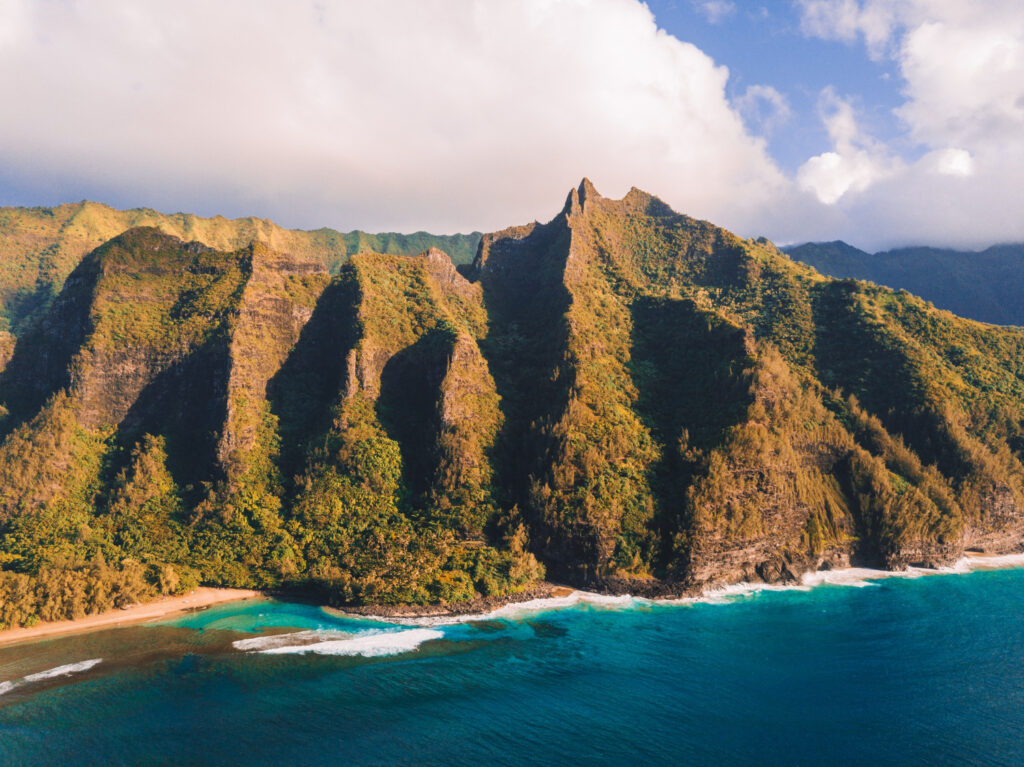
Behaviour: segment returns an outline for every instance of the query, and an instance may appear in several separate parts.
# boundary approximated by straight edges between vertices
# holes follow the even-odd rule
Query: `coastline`
[[[322,609],[339,616],[374,619],[399,623],[406,621],[451,618],[490,613],[505,607],[542,600],[561,599],[577,593],[584,593],[570,586],[543,581],[527,589],[511,594],[492,597],[479,597],[470,601],[445,604],[421,605],[375,605],[334,607],[322,605]]]
[[[181,596],[167,597],[121,609],[116,609],[76,619],[52,622],[44,622],[28,628],[14,628],[0,631],[0,646],[4,646],[41,639],[47,637],[85,632],[103,628],[110,628],[162,618],[176,613],[223,603],[265,596],[262,592],[244,589],[200,587],[189,593]]]
[[[441,625],[565,607],[584,602],[611,606],[632,603],[665,604],[723,603],[733,598],[763,591],[806,590],[823,585],[862,587],[883,579],[960,574],[989,570],[1024,568],[1024,553],[996,555],[968,552],[951,566],[940,568],[909,568],[902,570],[881,570],[857,567],[806,572],[795,582],[745,582],[710,586],[696,592],[671,594],[662,589],[660,594],[630,593],[619,585],[599,591],[588,591],[545,581],[523,591],[499,597],[483,597],[465,602],[443,605],[375,605],[339,608],[319,605],[324,610],[337,616],[370,619],[410,626]],[[230,602],[275,596],[261,591],[243,589],[200,587],[186,595],[170,597],[77,619],[45,623],[28,628],[16,628],[0,631],[0,647],[52,637],[140,623],[165,618],[174,614]]]
[[[450,605],[414,606],[409,605],[344,608],[324,608],[339,616],[368,618],[405,626],[441,626],[477,620],[485,620],[573,606],[582,602],[612,608],[633,605],[669,605],[724,604],[737,597],[749,596],[764,591],[808,591],[822,585],[853,587],[864,587],[885,579],[967,574],[975,572],[1010,569],[1024,569],[1024,553],[996,554],[965,552],[963,556],[951,565],[939,568],[910,567],[900,570],[883,570],[856,566],[831,570],[810,571],[802,574],[799,580],[780,582],[745,582],[711,585],[691,591],[678,591],[673,595],[668,588],[656,588],[646,593],[629,593],[616,584],[616,588],[590,591],[549,583],[509,596],[474,600]]]

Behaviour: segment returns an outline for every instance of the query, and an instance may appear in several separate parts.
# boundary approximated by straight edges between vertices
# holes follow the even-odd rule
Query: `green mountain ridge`
[[[865,280],[897,289],[904,289],[958,315],[994,324],[1024,326],[1024,244],[997,245],[977,252],[928,247],[907,247],[871,254],[840,241],[806,244],[785,248],[790,256],[829,276]]]
[[[0,323],[16,335],[44,311],[71,271],[88,252],[121,233],[135,227],[150,226],[187,241],[197,241],[218,250],[234,250],[259,241],[274,249],[318,261],[334,274],[351,254],[367,251],[412,255],[436,246],[447,251],[456,263],[470,263],[475,253],[481,234],[434,235],[424,232],[370,234],[359,230],[343,233],[327,228],[306,231],[285,229],[268,220],[252,217],[229,219],[220,216],[205,218],[189,214],[166,214],[147,208],[118,210],[97,202],[84,201],[52,207],[0,208]]]
[[[545,578],[608,591],[671,596],[740,581],[786,582],[814,569],[860,563],[889,568],[953,563],[966,549],[1007,553],[1024,547],[1024,331],[961,319],[905,292],[820,275],[763,241],[746,240],[678,213],[636,188],[620,200],[605,199],[585,179],[553,220],[483,235],[472,266],[460,269],[439,249],[412,256],[365,253],[352,256],[332,275],[316,253],[284,253],[260,242],[222,250],[144,227],[119,234],[84,257],[40,318],[21,333],[0,383],[0,621],[11,625],[71,616],[187,588],[196,583],[303,590],[337,605],[443,604],[516,593]]]

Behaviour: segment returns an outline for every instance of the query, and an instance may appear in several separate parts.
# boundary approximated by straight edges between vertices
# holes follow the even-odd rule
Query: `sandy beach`
[[[264,596],[255,590],[201,587],[185,595],[164,598],[123,609],[117,609],[79,619],[42,623],[29,628],[17,628],[0,631],[0,645],[7,645],[24,641],[31,641],[50,636],[88,631],[100,628],[107,628],[165,617],[174,613],[221,603]]]
[[[0,646],[55,636],[155,620],[175,613],[217,604],[267,596],[257,590],[201,587],[186,595],[166,598],[82,618],[0,631]],[[325,607],[328,612],[343,616],[376,618],[401,623],[413,623],[433,619],[443,621],[469,615],[483,615],[518,604],[570,599],[575,596],[598,597],[628,594],[621,590],[599,593],[581,592],[563,585],[542,582],[527,591],[501,597],[479,598],[463,603],[443,605],[408,605],[351,607],[340,609]],[[740,583],[721,588],[676,596],[659,595],[652,598],[668,601],[699,601],[705,598],[714,599],[722,595],[762,589],[804,588],[826,582],[840,585],[892,577],[903,577],[1024,567],[1024,553],[994,555],[976,552],[967,552],[950,568],[939,569],[911,568],[905,572],[853,568],[805,574],[802,584],[782,584]]]

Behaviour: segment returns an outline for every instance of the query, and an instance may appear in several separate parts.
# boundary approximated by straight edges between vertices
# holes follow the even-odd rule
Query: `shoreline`
[[[910,567],[900,570],[884,570],[858,566],[805,572],[798,580],[769,582],[757,581],[707,585],[698,589],[679,589],[655,580],[649,590],[641,586],[639,591],[629,592],[627,583],[616,583],[613,588],[592,591],[546,582],[528,590],[503,597],[485,598],[449,605],[408,605],[323,608],[341,617],[363,618],[409,626],[439,626],[474,620],[484,620],[511,614],[561,608],[584,602],[609,606],[630,604],[669,605],[727,603],[731,598],[766,591],[807,591],[823,585],[863,587],[884,579],[967,574],[975,572],[1010,569],[1024,569],[1024,552],[1007,554],[990,554],[969,551],[951,565],[938,568]]]
[[[342,617],[370,619],[402,625],[441,625],[514,613],[540,611],[586,602],[609,604],[632,602],[663,604],[723,603],[733,597],[764,591],[807,590],[823,585],[863,587],[875,581],[891,578],[912,578],[935,575],[951,575],[993,570],[1024,568],[1024,553],[993,555],[968,551],[949,567],[889,570],[855,567],[804,573],[798,582],[744,582],[706,587],[697,591],[671,593],[668,588],[659,588],[659,595],[632,594],[619,588],[590,591],[544,581],[518,593],[497,597],[483,597],[465,602],[445,605],[374,605],[338,608],[312,602],[330,614]],[[258,598],[278,598],[288,601],[300,601],[299,595],[230,588],[200,587],[186,595],[164,598],[77,619],[44,623],[28,628],[16,628],[0,631],[0,647],[47,638],[146,622],[213,605]]]
[[[262,592],[245,589],[200,587],[187,594],[163,598],[122,609],[115,609],[81,618],[52,622],[43,622],[28,628],[13,628],[0,631],[0,647],[54,636],[65,635],[144,622],[195,609],[208,607],[212,605],[267,596]]]
[[[450,605],[415,606],[411,605],[358,607],[354,608],[323,608],[338,616],[369,619],[406,626],[441,626],[475,620],[486,620],[526,612],[537,612],[571,606],[582,602],[606,606],[649,605],[726,604],[734,597],[746,596],[763,591],[809,591],[819,586],[863,587],[890,578],[909,579],[928,576],[961,575],[977,572],[1024,568],[1024,552],[1008,554],[989,554],[978,552],[965,552],[963,556],[951,565],[939,568],[911,567],[900,570],[885,570],[856,566],[829,570],[807,571],[796,581],[754,582],[708,585],[701,589],[672,591],[659,582],[656,594],[630,593],[619,588],[590,591],[551,583],[506,597],[481,599]]]
[[[473,615],[491,612],[508,606],[542,600],[564,598],[576,593],[587,593],[570,586],[543,581],[529,588],[508,595],[489,597],[479,597],[470,601],[446,604],[422,605],[375,605],[336,607],[321,605],[322,609],[339,616],[346,617],[375,619],[386,621],[394,619],[409,620],[451,618],[468,615]]]

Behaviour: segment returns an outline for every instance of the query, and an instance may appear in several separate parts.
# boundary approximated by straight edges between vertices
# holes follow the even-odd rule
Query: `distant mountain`
[[[250,217],[237,219],[203,218],[189,214],[164,214],[147,208],[117,210],[102,204],[87,201],[50,208],[0,208],[0,331],[10,331],[16,335],[40,314],[84,255],[106,241],[131,228],[149,226],[187,241],[192,240],[220,250],[237,250],[257,240],[275,249],[320,262],[333,274],[351,254],[367,251],[405,255],[413,255],[433,247],[443,248],[457,264],[469,264],[475,255],[481,234],[434,235],[422,232],[411,234],[370,234],[360,231],[342,233],[326,228],[309,231],[283,229],[269,220]]]
[[[12,624],[63,617],[179,591],[195,583],[304,590],[341,604],[443,603],[518,592],[545,575],[579,586],[652,595],[680,594],[740,581],[791,582],[810,570],[859,563],[891,568],[952,563],[967,549],[1004,553],[1024,549],[1024,331],[959,318],[907,293],[847,279],[826,278],[762,241],[748,240],[678,213],[636,188],[620,200],[603,199],[586,179],[552,220],[484,235],[472,268],[459,271],[439,249],[413,257],[367,253],[350,257],[332,277],[321,255],[281,252],[261,243],[224,251],[144,227],[123,232],[83,257],[38,320],[21,333],[0,383],[0,622]]]
[[[866,280],[897,289],[904,289],[958,315],[996,324],[1024,326],[1024,244],[994,246],[980,252],[959,251],[924,247],[905,248],[870,254],[839,241],[823,243],[810,243],[788,248],[788,255],[828,275]]]

